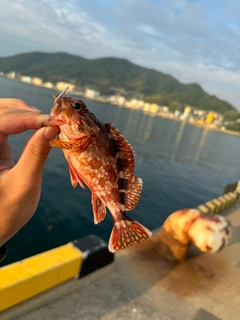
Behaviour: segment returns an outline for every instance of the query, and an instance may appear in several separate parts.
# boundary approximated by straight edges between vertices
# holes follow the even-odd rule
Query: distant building
[[[204,120],[202,119],[200,119],[196,122],[200,125],[203,125],[204,124]]]
[[[189,120],[191,116],[192,112],[192,108],[190,106],[186,106],[184,110],[184,112],[181,117],[181,119],[185,120]]]
[[[174,114],[175,117],[178,118],[180,117],[181,113],[179,110],[176,110]]]
[[[53,84],[51,82],[47,82],[43,84],[44,86],[45,87],[50,89],[53,88]]]
[[[205,122],[208,124],[214,123],[213,122],[215,117],[214,112],[209,112],[207,115]]]
[[[29,84],[32,82],[32,78],[28,76],[21,76],[20,79],[21,81]]]
[[[193,114],[201,118],[202,119],[206,114],[206,110],[201,110],[195,109],[193,112]]]
[[[85,92],[85,96],[90,99],[92,99],[97,97],[101,94],[99,92],[92,89],[86,89]]]
[[[136,99],[132,99],[130,102],[130,107],[135,108],[137,108],[138,102],[138,100]]]
[[[33,77],[32,79],[32,83],[37,86],[43,85],[42,84],[42,79],[41,78]]]
[[[158,112],[159,108],[160,107],[156,104],[154,103],[150,105],[150,110],[149,111],[154,114],[156,114]]]
[[[143,108],[145,102],[142,100],[138,100],[138,108],[141,109]]]
[[[168,113],[169,111],[169,107],[165,106],[164,106],[161,108],[164,113]]]
[[[130,108],[137,109],[144,109],[144,105],[146,104],[143,100],[133,99],[129,101],[127,101],[125,102],[126,106]],[[146,112],[149,108],[150,104],[147,104],[147,110],[145,110]]]
[[[144,103],[143,108],[143,109],[145,112],[149,112],[150,110],[150,103]]]
[[[67,82],[58,82],[56,83],[56,87],[59,91],[63,91],[68,85],[70,90],[70,91],[74,89],[75,87],[75,85]]]
[[[110,103],[117,104],[117,96],[111,96],[108,98]]]
[[[117,99],[117,103],[120,105],[124,105],[124,104],[126,100],[126,98],[122,96],[118,96]]]
[[[15,79],[16,74],[15,71],[11,71],[13,72],[7,73],[7,77],[11,79]]]
[[[126,100],[125,102],[125,106],[131,108],[131,101]]]

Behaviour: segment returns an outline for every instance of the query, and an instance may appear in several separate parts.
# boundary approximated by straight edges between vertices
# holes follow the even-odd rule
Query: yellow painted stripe
[[[231,200],[231,204],[233,204],[237,199],[237,198],[236,194],[235,194],[231,192],[227,194],[231,199],[230,202]]]
[[[213,199],[212,202],[216,205],[216,209],[215,212],[219,212],[222,208],[222,202],[217,198],[215,199]]]
[[[202,212],[206,214],[209,213],[210,209],[209,211],[209,207],[208,209],[205,205],[201,204],[203,205],[199,205],[197,208]]]
[[[232,192],[227,193],[219,197],[209,201],[197,207],[201,212],[206,213],[217,213],[222,210],[227,208],[237,201],[238,199],[237,195]]]
[[[222,196],[221,196],[217,198],[219,199],[218,200],[222,202],[222,209],[225,209],[227,206],[228,201]]]
[[[216,208],[216,205],[211,201],[206,202],[205,204],[209,209],[209,213],[214,213]]]
[[[4,310],[14,305],[38,294],[46,290],[67,280],[79,275],[79,272],[82,265],[83,255],[80,250],[75,247],[72,243],[70,243],[48,251],[9,265],[0,268],[0,311]]]
[[[223,196],[227,201],[227,207],[230,206],[231,202],[231,196],[230,198],[229,194],[224,194]]]

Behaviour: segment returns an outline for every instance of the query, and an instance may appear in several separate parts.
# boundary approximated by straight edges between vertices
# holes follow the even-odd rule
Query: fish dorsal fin
[[[123,177],[122,178],[126,179],[130,179],[134,178],[134,167],[135,163],[134,158],[134,154],[131,146],[121,133],[119,133],[118,129],[112,126],[112,124],[105,124],[105,126],[109,134],[112,139],[115,146],[116,147],[117,155],[121,164],[122,169],[123,173]]]
[[[126,210],[132,210],[137,204],[139,200],[141,194],[142,188],[142,179],[138,178],[134,175],[134,165],[135,167],[134,153],[131,146],[121,133],[119,133],[117,128],[114,127],[110,124],[104,124],[109,134],[113,141],[116,148],[118,158],[121,165],[122,172],[120,192],[124,194],[123,201],[126,207]]]

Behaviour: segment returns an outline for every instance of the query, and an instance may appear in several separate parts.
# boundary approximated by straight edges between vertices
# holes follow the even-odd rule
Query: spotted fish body
[[[127,217],[125,211],[132,210],[138,203],[142,189],[142,180],[134,175],[134,154],[130,145],[118,131],[117,129],[110,124],[104,124],[97,119],[87,108],[83,101],[79,100],[72,100],[71,98],[54,96],[55,103],[52,109],[48,123],[49,126],[56,125],[60,127],[60,131],[59,140],[51,140],[50,145],[57,147],[62,148],[66,159],[68,162],[71,181],[74,188],[79,183],[83,188],[85,183],[92,192],[92,206],[95,224],[99,223],[105,218],[106,212],[106,208],[108,208],[114,220],[114,225],[109,242],[109,250],[112,252],[141,242],[147,239],[151,236],[151,232],[147,229],[137,222]]]

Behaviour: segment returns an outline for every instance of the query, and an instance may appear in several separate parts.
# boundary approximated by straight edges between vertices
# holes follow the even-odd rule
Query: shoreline
[[[72,94],[83,97],[89,100],[97,101],[100,102],[111,105],[112,106],[116,106],[122,108],[134,110],[139,111],[143,113],[147,114],[154,117],[159,117],[182,123],[186,123],[190,125],[196,126],[200,128],[218,132],[236,136],[240,136],[240,131],[222,130],[218,128],[214,127],[213,127],[210,125],[205,124],[203,125],[185,120],[180,119],[178,118],[170,117],[166,114],[162,113],[156,113],[148,112],[144,110],[136,108],[131,108],[124,105],[121,105],[115,104],[100,98],[101,99],[95,98],[91,98],[87,97],[82,94],[78,94],[74,93]]]
[[[214,127],[210,125],[204,124],[203,125],[178,118],[172,117],[168,115],[170,114],[161,113],[163,112],[159,113],[148,112],[142,109],[138,108],[132,108],[125,105],[120,105],[112,103],[106,99],[99,97],[91,98],[86,96],[82,93],[77,91],[72,90],[72,94],[76,96],[80,96],[89,100],[100,102],[111,105],[112,106],[116,106],[122,108],[130,109],[132,110],[136,110],[149,115],[155,117],[155,116],[183,123],[185,123],[205,129],[218,132],[236,136],[240,136],[240,131],[224,130]],[[32,83],[23,82],[23,81],[16,79],[12,79],[7,77],[3,75],[0,76],[0,77],[32,86],[54,91],[61,92],[58,88],[54,86],[51,88],[46,87],[42,85],[36,85]]]

